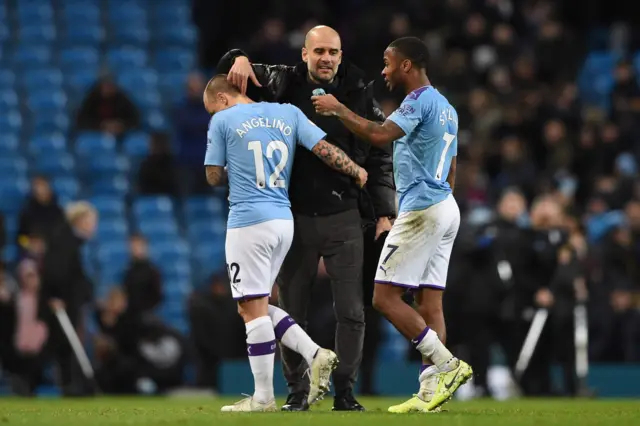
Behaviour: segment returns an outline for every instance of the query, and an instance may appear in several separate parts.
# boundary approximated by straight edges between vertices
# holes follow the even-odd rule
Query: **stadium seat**
[[[153,109],[147,111],[144,117],[144,123],[146,128],[150,130],[155,130],[159,131],[163,130],[167,130],[169,125],[162,111],[158,109]]]
[[[128,232],[127,222],[122,218],[106,218],[100,217],[97,233],[97,237],[100,242],[120,242],[127,243],[129,233]]]
[[[18,97],[16,91],[11,88],[0,89],[0,110],[5,111],[11,109],[18,108]]]
[[[147,56],[145,51],[141,49],[132,47],[124,47],[122,48],[115,48],[108,51],[106,57],[107,65],[112,72],[117,72],[121,70],[129,70],[137,68],[141,68],[145,66],[147,61]]]
[[[36,45],[46,43],[52,43],[56,37],[56,30],[53,24],[35,25],[30,23],[27,25],[20,27],[19,32],[20,42],[27,44],[32,44]]]
[[[196,222],[188,221],[187,226],[187,234],[191,242],[197,242],[211,240],[218,240],[223,239],[226,231],[226,227],[224,227],[224,221],[221,216],[217,218],[211,217],[205,217]]]
[[[18,226],[19,224],[17,215],[5,215],[4,218],[4,224],[6,236],[6,242],[12,242],[16,240],[18,231]]]
[[[49,176],[67,176],[72,174],[75,169],[75,162],[73,157],[68,154],[60,152],[55,155],[50,155],[50,152],[46,151],[40,151],[41,155],[37,156],[33,167],[35,172]]]
[[[191,50],[176,48],[170,48],[158,51],[154,56],[154,66],[161,72],[174,72],[181,71],[185,72],[190,71],[195,67],[195,56]]]
[[[145,26],[129,25],[118,25],[113,28],[112,33],[113,39],[117,45],[128,45],[141,47],[147,44],[150,38],[150,34]]]
[[[14,65],[23,69],[34,69],[49,66],[52,60],[51,51],[47,48],[40,46],[21,45],[17,47],[12,56],[12,61]]]
[[[69,129],[70,122],[69,121],[69,114],[64,112],[62,111],[52,111],[46,114],[41,114],[35,115],[32,119],[32,128],[33,134],[39,137],[40,135],[45,134],[59,132],[66,134]]]
[[[15,155],[19,148],[19,140],[17,136],[10,134],[2,134],[0,137],[0,158],[4,158]]]
[[[109,241],[101,244],[97,253],[97,260],[102,269],[106,268],[112,271],[124,271],[124,269],[130,260],[130,251],[127,243],[122,241]]]
[[[4,156],[0,158],[0,179],[15,179],[15,177],[25,176],[27,171],[27,163],[25,159],[21,157],[17,156]]]
[[[94,4],[89,4],[79,1],[72,3],[66,3],[61,11],[62,20],[66,26],[82,24],[83,25],[87,25],[100,26],[100,10],[98,6]]]
[[[126,211],[124,202],[121,198],[113,196],[95,196],[90,199],[91,202],[98,211],[101,219],[124,218]]]
[[[80,186],[78,182],[75,178],[66,176],[61,176],[53,178],[52,187],[55,193],[61,198],[69,200],[77,200],[80,192]]]
[[[186,282],[191,282],[191,268],[189,262],[185,260],[182,260],[158,265],[162,274],[164,280],[174,280]]]
[[[65,46],[74,46],[78,47],[82,46],[91,47],[97,47],[105,38],[103,26],[73,24],[66,27],[62,34],[61,40]]]
[[[109,2],[107,10],[107,17],[110,25],[114,27],[124,25],[132,25],[139,26],[146,25],[146,10],[140,5],[138,5],[133,2],[129,2],[126,7],[122,7],[121,2]]]
[[[0,90],[9,88],[13,88],[14,85],[16,80],[14,72],[10,70],[6,69],[0,69]]]
[[[92,132],[83,132],[78,135],[75,145],[75,151],[78,156],[87,158],[91,156],[95,157],[97,154],[104,153],[115,153],[116,149],[116,140],[114,136],[108,133],[96,132]]]
[[[13,134],[17,133],[20,129],[22,125],[22,118],[19,110],[15,109],[5,109],[1,115],[0,113],[0,134]]]
[[[156,242],[161,241],[177,240],[178,236],[178,227],[175,219],[168,217],[155,217],[151,216],[139,220],[137,226],[139,232],[145,236],[148,240]]]
[[[43,68],[32,70],[26,70],[20,77],[23,86],[28,92],[39,91],[46,89],[53,89],[57,90],[61,85],[62,87],[63,77],[62,73],[59,69],[48,67],[50,68]]]
[[[184,210],[184,214],[188,222],[191,222],[195,220],[206,220],[209,218],[223,215],[226,209],[226,206],[224,201],[216,197],[208,196],[197,196],[186,199]]]
[[[25,1],[21,1],[17,3],[17,17],[20,25],[42,25],[52,23],[54,17],[53,10],[50,4],[39,2],[38,3]]]
[[[122,196],[126,195],[129,191],[129,181],[123,176],[114,176],[108,177],[100,178],[92,182],[90,186],[93,194],[98,195],[111,195]]]
[[[144,111],[153,110],[158,110],[162,107],[161,102],[161,97],[159,92],[155,88],[150,90],[143,90],[129,91],[133,101],[140,109]],[[164,117],[162,117],[161,124],[165,123],[164,122]]]
[[[185,95],[188,72],[179,70],[179,71],[163,72],[163,78],[160,80],[158,85],[166,102],[170,103],[174,103],[182,99]]]
[[[194,28],[190,26],[180,26],[175,24],[169,25],[159,25],[154,32],[153,40],[158,46],[179,47],[190,48],[196,44],[197,44],[197,34]]]
[[[181,261],[188,261],[189,257],[189,247],[184,241],[177,239],[176,240],[162,243],[157,243],[150,246],[150,259],[157,264],[167,263]]]
[[[87,67],[98,67],[100,58],[98,50],[90,47],[74,47],[65,49],[60,52],[60,59],[59,59],[61,67],[70,71],[76,69]]]
[[[133,203],[133,212],[135,217],[139,220],[146,218],[161,217],[173,217],[174,213],[173,204],[170,198],[166,196],[144,196],[142,197],[138,197]]]
[[[189,282],[184,282],[180,280],[171,280],[164,283],[164,289],[165,297],[169,300],[180,301],[184,301],[189,294],[193,291]],[[179,315],[184,314],[184,310],[174,311],[172,315]]]
[[[28,106],[31,111],[35,113],[43,113],[46,111],[63,109],[67,104],[67,98],[65,94],[62,90],[50,90],[42,89],[43,91],[33,92],[28,96]]]
[[[29,182],[24,178],[12,178],[8,179],[0,180],[0,212],[11,214],[17,214],[21,209],[29,190]],[[3,173],[0,159],[0,176],[8,176]]]
[[[2,252],[2,260],[7,264],[11,264],[17,261],[18,261],[18,249],[16,245],[14,244],[9,244],[4,247],[4,248]]]
[[[127,158],[121,155],[118,155],[114,153],[103,151],[102,155],[94,156],[89,155],[83,163],[83,171],[87,172],[89,178],[118,175],[127,173],[129,170],[129,162]]]
[[[194,260],[196,261],[196,265],[199,280],[207,280],[213,273],[217,273],[224,269],[226,264],[224,242],[208,242],[195,246]]]
[[[58,155],[66,151],[67,148],[65,136],[61,133],[51,133],[49,134],[42,134],[30,140],[28,145],[29,153],[33,155],[43,156]]]
[[[134,158],[140,158],[148,156],[149,151],[149,134],[142,132],[134,132],[126,135],[123,144],[124,153],[128,156]]]
[[[96,83],[99,75],[99,69],[97,66],[93,67],[88,65],[85,67],[72,69],[65,73],[66,84],[70,90],[78,95],[79,101],[85,96],[87,91]]]

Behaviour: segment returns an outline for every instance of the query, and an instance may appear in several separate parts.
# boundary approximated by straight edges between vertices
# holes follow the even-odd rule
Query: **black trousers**
[[[363,248],[363,237],[359,212],[355,209],[334,215],[313,217],[300,215],[294,215],[294,240],[281,269],[278,280],[279,288],[279,304],[300,326],[306,329],[307,315],[312,285],[316,276],[320,257],[324,258],[325,267],[330,278],[337,324],[336,328],[335,347],[340,362],[332,377],[337,396],[353,389],[361,361],[365,327],[362,280]],[[303,359],[296,353],[281,346],[284,373],[290,392],[308,392],[309,382],[303,375],[307,367]]]

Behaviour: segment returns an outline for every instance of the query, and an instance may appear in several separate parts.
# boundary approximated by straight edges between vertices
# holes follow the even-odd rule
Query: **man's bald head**
[[[327,83],[333,81],[342,59],[341,40],[339,34],[331,27],[321,25],[313,28],[308,32],[305,38],[305,44],[302,50],[302,59],[308,66],[310,78],[314,81]]]
[[[209,80],[205,88],[203,96],[203,101],[206,109],[210,114],[214,114],[238,103],[244,99],[248,101],[248,98],[242,96],[238,88],[229,82],[226,74],[218,74]]]

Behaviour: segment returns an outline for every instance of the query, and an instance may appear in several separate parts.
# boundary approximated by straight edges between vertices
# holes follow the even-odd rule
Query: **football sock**
[[[448,371],[452,368],[448,362],[454,358],[452,354],[442,343],[439,339],[436,332],[427,327],[426,327],[417,338],[413,339],[412,342],[417,350],[425,357],[432,360],[440,372]]]
[[[283,310],[275,306],[269,305],[269,314],[274,328],[275,338],[288,348],[300,354],[305,359],[310,367],[319,347],[297,323]]]
[[[275,336],[271,320],[267,315],[253,320],[245,324],[247,337],[247,349],[251,368],[254,378],[255,386],[254,399],[259,402],[264,403],[271,402],[274,398],[273,380],[274,368],[274,363],[276,344]]]

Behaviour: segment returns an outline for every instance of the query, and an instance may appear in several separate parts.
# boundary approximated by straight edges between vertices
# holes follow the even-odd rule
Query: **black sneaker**
[[[334,403],[332,411],[365,411],[365,408],[356,400],[351,391],[348,392],[339,396],[334,396]]]
[[[309,406],[307,400],[307,395],[303,392],[290,393],[287,398],[286,403],[282,406],[281,411],[291,411],[289,412],[298,411],[309,411]]]

